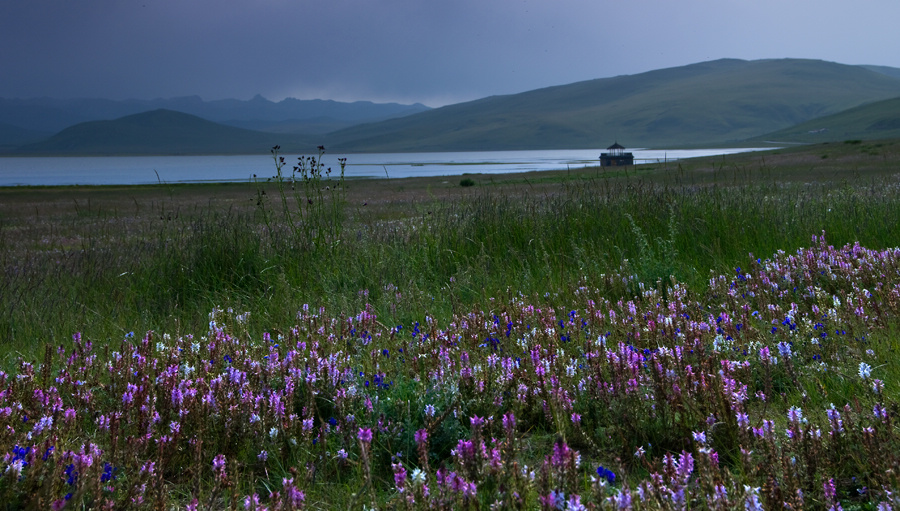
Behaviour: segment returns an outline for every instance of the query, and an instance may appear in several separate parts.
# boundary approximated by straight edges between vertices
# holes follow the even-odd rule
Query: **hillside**
[[[228,100],[216,102],[218,115],[231,118],[240,128],[168,109],[160,109],[110,120],[75,124],[44,141],[19,147],[15,152],[34,154],[231,154],[264,152],[277,143],[288,152],[305,152],[323,144],[332,152],[375,152],[603,148],[617,140],[628,147],[666,147],[740,144],[790,135],[803,142],[802,133],[827,128],[841,139],[895,136],[895,118],[878,110],[892,111],[892,103],[829,120],[831,127],[819,126],[823,117],[900,96],[900,79],[891,75],[894,68],[846,65],[821,61],[793,59],[747,61],[726,59],[632,75],[592,80],[509,95],[490,97],[386,120],[351,126],[324,114],[301,121],[294,119],[271,120],[246,118],[267,111],[274,116],[276,106],[302,108],[307,114],[343,111],[361,120],[368,105],[286,100],[276,104],[259,97],[247,102]],[[195,97],[169,100],[181,110],[209,105]],[[21,137],[23,132],[14,125],[6,129],[10,137]],[[97,103],[98,113],[109,113],[110,103]],[[314,124],[315,130],[306,135],[295,135]],[[815,119],[814,127],[803,126],[780,132]],[[42,115],[50,119],[56,110],[48,109]],[[0,150],[14,144],[0,142]],[[825,141],[822,136],[808,141]]]
[[[832,115],[818,118],[781,130],[754,138],[753,140],[796,143],[809,143],[832,142],[859,139],[857,140],[896,138],[900,138],[900,97],[872,103],[849,109]]]
[[[273,145],[281,145],[286,152],[305,152],[315,148],[317,144],[296,135],[270,134],[222,125],[187,114],[161,109],[106,121],[92,121],[72,126],[41,142],[23,146],[17,152],[51,155],[60,154],[74,155],[155,154],[243,154],[266,153]]]
[[[883,74],[897,78],[900,78],[900,68],[895,68],[886,66],[868,65],[863,65],[859,67],[861,67]]]
[[[900,79],[860,67],[821,61],[793,59],[748,61],[726,59],[626,76],[600,79],[457,104],[393,120],[336,131],[326,139],[330,148],[359,151],[487,150],[604,147],[617,140],[630,147],[655,147],[706,144],[740,141],[863,104],[900,95]]]

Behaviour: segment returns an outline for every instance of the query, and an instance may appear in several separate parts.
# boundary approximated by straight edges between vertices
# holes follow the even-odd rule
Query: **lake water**
[[[275,175],[275,166],[271,155],[242,155],[234,156],[29,157],[0,157],[0,186],[108,185],[121,185],[188,182],[226,182],[251,180],[255,174],[261,180]],[[322,161],[337,174],[339,166],[336,158],[347,157],[346,177],[387,177],[456,176],[468,173],[496,174],[531,171],[572,169],[598,165],[601,149],[579,150],[494,151],[490,152],[400,153],[368,154],[326,154]],[[741,148],[737,149],[651,150],[631,149],[637,163],[651,162],[770,149]],[[298,155],[284,155],[288,174]]]

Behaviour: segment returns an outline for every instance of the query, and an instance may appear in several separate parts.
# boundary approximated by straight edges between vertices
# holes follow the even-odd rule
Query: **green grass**
[[[778,131],[753,138],[751,141],[780,141],[810,143],[839,142],[843,141],[860,143],[863,139],[868,141],[887,138],[895,138],[900,136],[900,97],[891,99],[869,103],[834,114],[818,118]]]
[[[592,170],[523,177],[494,176],[449,198],[423,196],[385,203],[376,209],[354,205],[343,195],[313,196],[320,209],[296,213],[308,203],[305,194],[285,188],[285,203],[271,184],[265,196],[236,184],[97,189],[94,198],[79,198],[78,189],[34,189],[44,200],[32,214],[7,210],[0,217],[0,264],[5,273],[0,294],[0,342],[4,353],[31,353],[45,342],[59,343],[76,331],[91,331],[98,338],[115,338],[131,330],[193,331],[201,317],[217,304],[248,310],[261,328],[291,317],[303,303],[351,313],[370,303],[387,322],[408,323],[429,316],[445,319],[476,304],[489,307],[491,299],[517,294],[539,296],[550,304],[563,305],[577,288],[589,282],[613,297],[626,297],[639,291],[634,285],[605,277],[623,269],[649,285],[667,286],[671,278],[697,289],[705,285],[710,270],[726,272],[745,261],[750,253],[763,256],[808,245],[811,236],[824,231],[834,245],[857,241],[874,248],[900,245],[900,221],[900,197],[895,178],[885,169],[818,182],[805,182],[797,167],[771,168],[760,155],[726,164],[712,159],[689,168],[665,170],[649,166],[618,175]],[[859,157],[866,145],[841,145],[828,163]],[[185,200],[216,191],[228,191],[233,200],[201,205]],[[284,222],[283,208],[294,212],[290,226]],[[10,190],[7,197],[23,199],[21,190]],[[156,193],[148,205],[137,197]],[[348,186],[361,189],[372,185],[361,182]]]

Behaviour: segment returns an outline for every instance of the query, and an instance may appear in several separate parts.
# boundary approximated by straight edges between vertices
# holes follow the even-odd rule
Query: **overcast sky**
[[[900,67],[900,0],[457,0],[0,0],[0,97],[145,99],[198,95],[207,100],[227,98],[248,99],[258,93],[275,102],[284,98],[419,102],[433,106],[597,78],[634,73],[722,58],[813,58],[849,64],[873,64]]]

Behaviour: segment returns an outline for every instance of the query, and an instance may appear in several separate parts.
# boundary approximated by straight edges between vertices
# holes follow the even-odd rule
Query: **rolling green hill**
[[[536,149],[605,147],[616,140],[630,147],[654,147],[709,144],[743,140],[866,103],[900,95],[900,79],[860,67],[813,60],[790,59],[747,61],[726,59],[626,76],[593,80],[452,105],[398,119],[353,127],[332,133],[325,142],[332,149],[367,151],[467,150]]]
[[[34,154],[259,154],[278,144],[287,152],[309,152],[322,143],[332,152],[378,152],[589,148],[603,148],[616,140],[629,147],[667,147],[736,144],[782,136],[774,134],[812,120],[817,127],[798,127],[796,135],[821,128],[821,118],[871,103],[900,97],[900,78],[891,75],[894,68],[846,65],[814,60],[790,59],[749,61],[726,59],[632,75],[586,81],[510,95],[490,97],[379,122],[363,124],[322,135],[293,135],[286,133],[267,133],[217,124],[192,115],[161,109],[107,121],[87,122],[72,126],[44,141],[20,147],[16,152]],[[896,136],[896,115],[877,116],[878,108],[892,110],[894,103],[886,102],[880,107],[836,117],[831,130],[841,139]]]
[[[887,66],[867,65],[863,65],[859,67],[861,67],[889,76],[896,78],[900,78],[900,68],[889,67]]]
[[[105,155],[124,154],[145,155],[168,154],[243,154],[266,153],[273,145],[281,145],[286,152],[306,152],[314,149],[318,144],[295,135],[272,134],[221,125],[195,116],[163,109],[132,115],[109,121],[91,121],[72,126],[41,142],[23,146],[16,152],[23,153],[82,155]]]
[[[900,97],[872,103],[842,111],[836,114],[818,118],[781,130],[758,137],[752,140],[797,143],[811,143],[892,138],[900,138]]]

